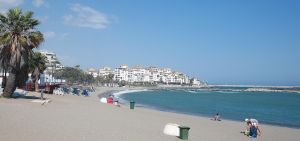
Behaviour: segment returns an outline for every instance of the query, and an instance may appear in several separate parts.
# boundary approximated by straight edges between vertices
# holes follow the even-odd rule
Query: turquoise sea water
[[[135,101],[138,105],[165,111],[204,116],[211,117],[218,112],[221,116],[221,118],[226,119],[242,121],[246,118],[256,118],[261,123],[284,126],[298,128],[300,128],[300,93],[276,92],[250,92],[230,90],[220,90],[216,91],[196,89],[164,89],[162,90],[153,90],[129,93],[120,95],[119,97],[127,101]]]

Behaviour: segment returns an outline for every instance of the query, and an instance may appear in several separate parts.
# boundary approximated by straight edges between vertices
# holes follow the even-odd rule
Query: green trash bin
[[[135,102],[133,101],[131,101],[130,104],[130,109],[134,109]]]
[[[189,132],[190,127],[183,126],[179,126],[180,130],[180,134],[179,138],[183,140],[188,140]]]

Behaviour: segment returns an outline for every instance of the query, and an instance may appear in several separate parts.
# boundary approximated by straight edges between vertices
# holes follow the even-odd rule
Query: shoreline
[[[245,122],[240,122],[227,120],[217,121],[213,121],[208,118],[183,114],[160,111],[137,106],[134,110],[130,110],[128,105],[118,107],[107,104],[100,103],[97,95],[113,90],[120,90],[128,88],[102,88],[97,88],[95,93],[92,93],[90,97],[86,97],[69,95],[62,96],[58,95],[44,95],[53,101],[45,105],[30,102],[32,99],[8,99],[0,98],[0,140],[12,141],[17,140],[39,140],[50,141],[54,140],[67,141],[71,140],[76,141],[88,140],[93,141],[99,140],[124,141],[181,141],[177,137],[165,135],[162,130],[167,123],[175,123],[190,127],[189,138],[190,141],[197,141],[201,140],[208,141],[246,141],[253,140],[239,132],[245,130]],[[257,140],[272,141],[292,141],[300,139],[300,130],[291,128],[274,126],[261,124],[263,131],[262,136],[259,136]],[[40,93],[30,92],[30,95],[39,96]]]
[[[212,84],[207,86],[218,87],[255,87],[253,88],[258,87],[273,88],[295,88],[300,87],[300,85],[294,85],[296,86],[292,85],[238,85],[240,84],[226,85],[227,84],[221,85],[223,84],[217,85]]]
[[[140,109],[148,110],[156,112],[160,112],[168,114],[175,114],[177,115],[191,117],[205,119],[210,120],[211,118],[210,116],[193,114],[189,113],[180,112],[176,111],[166,110],[162,108],[153,107],[141,104],[138,104],[143,106],[140,106],[136,107]],[[195,89],[193,88],[200,89],[205,89],[207,88],[191,87],[135,87],[126,88],[126,86],[124,89],[114,90],[108,91],[107,93],[99,94],[100,97],[100,95],[102,96],[106,94],[107,95],[116,93],[124,91],[132,90],[142,91],[146,89],[150,90],[169,89],[176,89],[181,88],[185,89],[186,88],[190,88]],[[300,131],[300,127],[295,127],[285,126],[281,125],[264,123],[260,123],[261,128],[262,127],[275,128],[279,128],[289,130],[295,130]],[[243,119],[242,121],[231,119],[223,119],[222,117],[222,122],[226,122],[241,123],[243,124],[244,123]],[[128,91],[130,92],[122,93],[123,94],[129,94],[132,92]],[[123,106],[129,106],[122,103],[120,104]],[[137,91],[133,91],[135,92]],[[258,140],[260,140],[259,138]]]
[[[125,88],[117,90],[111,90],[107,92],[101,93],[103,94],[98,94],[99,99],[102,97],[107,97],[110,95],[115,95],[116,97],[115,93],[122,93],[117,95],[117,97],[121,99],[122,102],[120,102],[121,106],[125,106],[129,105],[128,100],[123,99],[119,97],[120,95],[133,93],[138,92],[155,90],[158,90],[171,89],[175,87],[167,88],[155,88],[141,87],[133,88],[135,87],[130,87],[130,89],[127,89],[125,86]],[[170,110],[153,106],[139,103],[135,106],[138,107],[153,110],[164,112],[187,115],[192,116],[200,117],[205,118],[210,118],[214,115],[197,114],[185,112],[178,111],[174,110]],[[264,123],[260,123],[260,124],[279,127],[284,127],[294,129],[300,129],[300,126],[287,125],[283,124],[275,123],[270,123],[262,122]],[[222,118],[222,120],[225,120],[238,122],[242,122],[245,120],[243,119],[240,120],[236,119]],[[259,90],[258,92],[260,92]]]

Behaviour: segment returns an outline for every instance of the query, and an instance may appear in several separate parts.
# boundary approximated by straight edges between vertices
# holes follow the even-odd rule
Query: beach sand
[[[265,141],[296,141],[300,139],[300,129],[282,127],[267,125],[260,125],[262,130],[262,135],[256,139],[250,139],[239,132],[244,131],[245,125],[244,121],[239,122],[235,121],[223,120],[219,122],[213,121],[206,117],[193,116],[159,111],[137,107],[133,110],[129,110],[129,106],[125,105],[118,107],[113,105],[105,104],[99,102],[98,94],[113,90],[121,90],[127,88],[97,88],[97,92],[88,97],[68,95],[63,96],[55,95],[45,95],[45,97],[50,98],[52,102],[42,105],[38,103],[29,102],[33,100],[21,98],[17,99],[10,99],[0,98],[0,141],[82,141],[180,141],[181,139],[163,134],[164,126],[168,123],[175,123],[191,127],[189,134],[189,141],[250,141],[254,140]],[[30,92],[30,95],[34,95],[39,96],[39,93]]]

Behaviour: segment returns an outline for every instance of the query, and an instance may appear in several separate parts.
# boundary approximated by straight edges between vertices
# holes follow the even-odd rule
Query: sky
[[[300,85],[300,0],[294,0],[175,0],[65,0],[61,1],[55,0],[0,0],[0,12],[5,12],[8,8],[20,7],[25,11],[31,10],[42,23],[36,28],[44,33],[45,39],[39,49],[54,52],[65,66],[71,66],[80,65],[82,69],[99,68],[105,66],[116,67],[122,64],[126,64],[130,66],[140,65],[147,66],[168,67],[175,71],[180,71],[190,76],[194,76],[206,81],[210,84],[232,84],[255,85]]]

